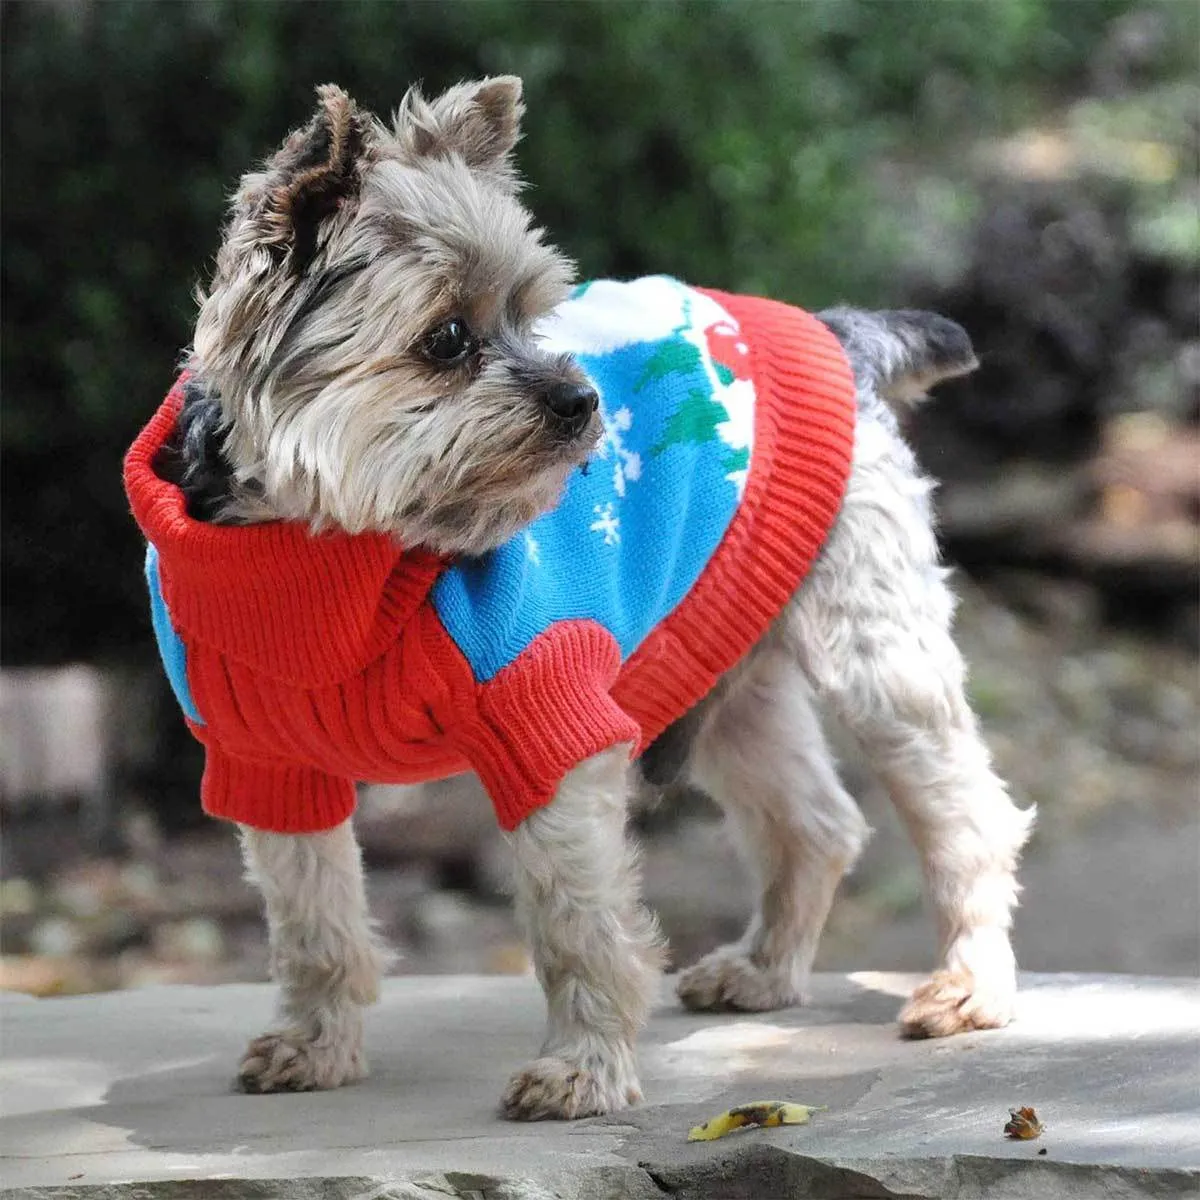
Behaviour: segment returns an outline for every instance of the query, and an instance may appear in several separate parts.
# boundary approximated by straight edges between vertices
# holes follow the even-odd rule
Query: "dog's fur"
[[[546,397],[555,386],[587,383],[572,360],[542,352],[532,325],[564,296],[572,269],[531,225],[510,160],[522,111],[520,80],[502,77],[458,86],[430,103],[412,90],[387,128],[333,86],[320,88],[317,113],[262,169],[243,178],[198,321],[181,431],[160,470],[182,483],[193,516],[225,524],[282,518],[351,531],[382,531],[440,552],[477,555],[500,544],[554,503],[601,433],[598,415],[567,431],[548,415]],[[967,336],[955,324],[928,313],[835,310],[821,315],[845,346],[856,376],[858,415],[852,475],[836,524],[803,586],[756,648],[644,756],[643,771],[656,782],[687,776],[725,808],[758,877],[761,900],[745,935],[680,974],[677,993],[689,1008],[763,1010],[800,1002],[834,892],[869,831],[841,784],[816,712],[819,703],[850,727],[887,785],[920,851],[940,933],[941,966],[902,1009],[901,1028],[914,1037],[1001,1026],[1012,1016],[1016,974],[1009,940],[1016,862],[1033,814],[1015,808],[995,775],[964,694],[964,666],[950,634],[953,602],[932,529],[929,490],[900,434],[893,406],[976,364]],[[576,767],[551,801],[513,832],[517,896],[550,1014],[541,1055],[513,1077],[502,1104],[516,1118],[575,1117],[617,1110],[639,1099],[634,1040],[655,995],[660,937],[639,899],[637,861],[625,838],[629,747],[616,747]],[[364,1074],[360,1007],[374,1000],[385,959],[366,910],[359,853],[349,823],[317,836],[241,831],[249,873],[265,895],[274,973],[284,993],[279,1028],[252,1041],[239,1069],[242,1087],[255,1092],[334,1087]],[[455,317],[465,319],[473,336],[459,365],[438,366],[429,350]]]

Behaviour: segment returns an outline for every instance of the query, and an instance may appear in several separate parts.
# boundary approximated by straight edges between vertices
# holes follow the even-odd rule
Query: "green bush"
[[[814,306],[841,298],[897,302],[895,275],[905,249],[901,218],[915,197],[879,196],[876,169],[883,157],[936,156],[953,193],[963,149],[979,133],[1026,116],[1057,94],[1077,88],[1112,19],[1131,8],[1124,0],[808,0],[794,3],[552,2],[401,3],[41,2],[5,8],[3,136],[4,661],[116,656],[149,645],[138,566],[141,550],[119,486],[119,456],[169,382],[192,317],[191,291],[215,248],[224,197],[240,173],[308,115],[314,84],[336,79],[369,108],[390,109],[413,79],[434,91],[465,76],[514,71],[525,78],[529,111],[521,158],[534,210],[587,275],[666,271],[703,283],[770,293]]]

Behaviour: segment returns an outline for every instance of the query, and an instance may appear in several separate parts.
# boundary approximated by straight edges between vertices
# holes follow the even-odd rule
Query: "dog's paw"
[[[590,1068],[563,1058],[548,1056],[537,1059],[515,1074],[508,1085],[501,1102],[504,1115],[513,1120],[568,1120],[611,1113],[640,1102],[642,1095],[636,1076],[630,1071],[619,1068],[614,1069]]]
[[[727,1010],[750,1011],[765,1011],[787,1007],[801,1002],[801,995],[787,972],[767,970],[755,964],[740,945],[734,944],[717,949],[680,974],[676,987],[677,995],[685,1007],[697,1011]]]
[[[303,1030],[293,1029],[265,1034],[251,1041],[239,1065],[237,1080],[239,1088],[248,1093],[261,1094],[288,1091],[303,1091],[331,1089],[364,1078],[367,1068],[361,1046],[357,1041],[347,1044],[316,1042]]]
[[[1000,1028],[1008,1024],[1012,1017],[1015,999],[1015,986],[1007,983],[990,987],[981,987],[972,971],[964,968],[950,970],[939,970],[916,989],[898,1017],[903,1036],[910,1038],[927,1038],[942,1037],[973,1030]]]

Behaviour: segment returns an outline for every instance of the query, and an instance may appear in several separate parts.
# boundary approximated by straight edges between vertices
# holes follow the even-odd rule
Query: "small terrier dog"
[[[521,81],[505,76],[457,86],[431,101],[412,89],[387,127],[332,85],[321,88],[316,113],[261,169],[243,177],[200,313],[180,399],[152,470],[182,496],[191,525],[275,547],[292,527],[320,546],[402,547],[420,563],[480,562],[516,544],[536,566],[535,521],[558,506],[569,480],[597,464],[631,492],[648,462],[611,440],[636,417],[607,408],[583,362],[555,344],[553,316],[567,307],[573,268],[531,225],[511,158],[523,110]],[[816,712],[820,704],[850,728],[888,788],[919,850],[940,936],[940,966],[901,1010],[901,1030],[917,1038],[1003,1026],[1012,1016],[1017,979],[1009,937],[1017,861],[1033,815],[1014,806],[994,773],[964,693],[964,665],[950,633],[953,604],[933,532],[927,482],[899,433],[896,410],[939,380],[974,369],[972,346],[959,326],[929,313],[836,309],[820,314],[817,336],[836,338],[849,390],[845,481],[802,583],[702,697],[641,751],[640,772],[656,785],[687,777],[724,808],[759,879],[760,903],[743,937],[680,973],[676,992],[689,1009],[762,1011],[800,1003],[834,892],[869,831],[839,779]],[[549,1010],[542,1054],[513,1077],[502,1103],[513,1119],[572,1118],[615,1111],[640,1099],[634,1043],[657,991],[660,935],[638,898],[638,870],[624,828],[634,731],[559,770],[555,788],[510,820],[517,898]],[[366,911],[361,863],[342,793],[302,770],[270,774],[270,804],[303,794],[328,820],[297,832],[247,820],[240,829],[249,876],[265,894],[273,973],[283,989],[280,1025],[249,1043],[239,1082],[252,1093],[335,1087],[364,1075],[361,1008],[375,999],[386,958]],[[197,734],[242,669],[237,653],[215,666],[189,643],[182,697]],[[319,666],[339,649],[316,638],[295,653],[318,664],[292,679],[326,724],[337,673]],[[156,621],[169,673],[181,579],[151,574]],[[342,605],[337,562],[318,581],[299,581],[304,608]],[[671,427],[681,445],[709,438],[707,399],[694,397],[688,421]],[[722,299],[653,280],[641,292],[702,309]],[[523,716],[550,746],[573,701]],[[210,755],[206,785],[236,793],[243,770]],[[405,717],[441,729],[453,718],[453,695]],[[748,488],[736,440],[721,447],[729,489]],[[605,545],[622,536],[614,516],[597,503],[594,530]],[[244,720],[300,728],[267,700]],[[748,353],[733,324],[712,321],[733,355]],[[440,774],[466,769],[450,757]]]

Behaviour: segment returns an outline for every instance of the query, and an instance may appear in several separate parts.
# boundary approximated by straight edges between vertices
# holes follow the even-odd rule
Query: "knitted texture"
[[[597,388],[606,432],[586,472],[574,474],[557,506],[491,554],[451,565],[436,581],[432,598],[441,620],[481,682],[495,677],[558,620],[593,619],[614,636],[624,661],[692,588],[728,529],[745,486],[752,451],[755,394],[749,368],[749,353],[728,313],[710,297],[663,276],[627,282],[599,281],[583,286],[537,330],[546,351],[571,353]]]
[[[181,492],[154,473],[155,459],[175,430],[182,399],[181,379],[126,456],[125,481],[134,514],[151,546],[148,565],[157,636],[191,730],[207,746],[202,801],[208,813],[277,832],[312,832],[341,823],[354,808],[354,781],[412,783],[475,770],[491,796],[501,825],[509,830],[548,800],[571,767],[612,745],[644,746],[706,694],[766,630],[801,582],[836,517],[849,472],[854,422],[853,378],[840,345],[813,316],[776,302],[687,289],[673,281],[658,279],[583,288],[546,325],[551,348],[573,350],[600,389],[608,434],[588,473],[572,480],[561,505],[492,555],[453,564],[380,535],[313,534],[299,524],[217,527],[189,519]]]

